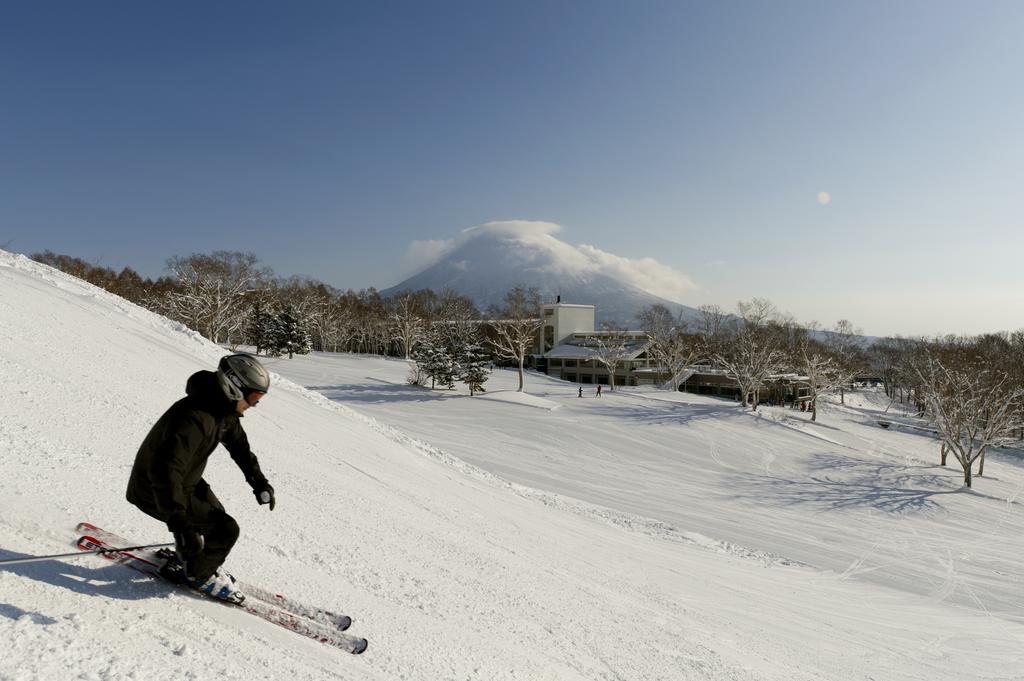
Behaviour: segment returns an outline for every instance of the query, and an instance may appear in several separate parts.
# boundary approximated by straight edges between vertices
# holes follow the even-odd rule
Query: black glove
[[[273,488],[270,484],[265,482],[261,486],[254,488],[253,493],[260,505],[269,504],[269,510],[274,510],[276,502]]]

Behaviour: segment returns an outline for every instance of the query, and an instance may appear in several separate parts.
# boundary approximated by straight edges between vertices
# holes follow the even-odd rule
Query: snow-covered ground
[[[857,393],[823,411],[815,425],[802,413],[767,407],[755,415],[713,398],[634,389],[577,398],[575,386],[530,374],[525,395],[517,394],[515,372],[495,370],[483,396],[406,386],[405,362],[353,356],[318,355],[267,361],[279,375],[268,397],[246,415],[245,428],[279,499],[275,512],[259,506],[224,451],[213,456],[206,476],[244,531],[227,567],[243,578],[353,615],[353,632],[371,639],[367,654],[351,657],[225,607],[177,592],[96,558],[0,568],[0,679],[761,679],[1024,679],[1024,598],[1018,561],[1024,553],[1023,470],[1013,455],[993,456],[973,492],[962,491],[956,469],[938,467],[936,442],[923,430],[876,425],[889,403],[876,393]],[[179,326],[48,268],[0,251],[0,558],[69,551],[76,522],[87,519],[142,541],[166,540],[166,530],[123,500],[134,451],[152,423],[179,396],[192,371],[213,367],[223,350]]]

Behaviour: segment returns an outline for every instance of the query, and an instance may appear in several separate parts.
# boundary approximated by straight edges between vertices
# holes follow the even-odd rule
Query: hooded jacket
[[[126,494],[127,499],[146,513],[167,523],[173,529],[187,526],[190,521],[190,501],[193,496],[212,497],[202,476],[209,457],[219,444],[223,444],[254,490],[262,489],[267,483],[256,457],[251,450],[234,403],[226,397],[221,389],[214,371],[198,371],[187,380],[186,396],[171,406],[154,425],[144,440],[136,456]]]

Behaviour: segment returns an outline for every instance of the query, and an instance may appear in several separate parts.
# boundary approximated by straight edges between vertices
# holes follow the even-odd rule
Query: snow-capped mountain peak
[[[696,312],[664,296],[683,294],[696,286],[687,277],[649,258],[635,260],[613,255],[589,245],[573,246],[553,236],[561,228],[553,223],[526,221],[491,222],[464,231],[458,238],[443,242],[416,242],[410,252],[429,251],[428,264],[415,274],[381,293],[389,295],[402,291],[428,288],[438,291],[448,288],[473,300],[484,311],[491,305],[500,305],[505,292],[517,286],[536,287],[546,302],[560,296],[563,302],[595,305],[597,320],[632,324],[640,311],[651,304],[661,303],[675,312]]]

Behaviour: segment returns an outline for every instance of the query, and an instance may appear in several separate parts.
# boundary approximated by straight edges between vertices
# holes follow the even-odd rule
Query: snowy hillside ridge
[[[0,249],[0,267],[6,267],[28,273],[42,281],[52,284],[56,287],[84,297],[101,298],[109,305],[120,311],[140,319],[145,319],[155,327],[185,336],[201,345],[217,347],[200,334],[181,324],[110,293],[97,286],[47,265],[36,262],[24,255],[11,253]]]
[[[90,283],[51,267],[37,262],[21,254],[14,254],[0,250],[0,267],[7,267],[29,273],[41,280],[74,294],[89,298],[102,299],[105,304],[138,320],[147,322],[155,328],[163,330],[175,337],[185,339],[197,346],[197,350],[210,356],[210,365],[198,368],[214,369],[220,358],[232,351],[211,341],[185,325],[135,304]],[[300,395],[318,403],[322,398],[318,395],[274,372],[270,372],[272,391],[286,390]],[[350,417],[361,418],[357,413],[341,405],[333,404],[330,406],[338,411],[347,413]]]

